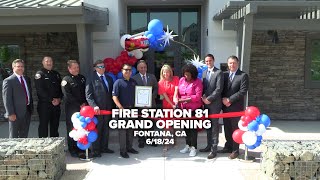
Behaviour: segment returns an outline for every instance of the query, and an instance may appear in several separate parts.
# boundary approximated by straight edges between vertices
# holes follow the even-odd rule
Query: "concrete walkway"
[[[67,152],[66,164],[67,162],[67,170],[62,178],[63,180],[72,179],[85,179],[89,180],[118,178],[117,179],[161,180],[182,179],[206,179],[211,176],[214,179],[250,179],[268,179],[259,171],[260,153],[260,147],[254,150],[249,152],[249,156],[253,156],[256,158],[255,162],[244,162],[237,159],[233,160],[228,159],[228,154],[218,154],[217,158],[210,160],[207,159],[207,153],[200,153],[195,157],[189,157],[188,154],[182,154],[178,151],[183,148],[185,144],[184,138],[178,138],[176,145],[170,149],[164,155],[162,150],[163,146],[154,147],[148,146],[142,149],[137,148],[137,139],[134,139],[134,148],[140,152],[136,155],[130,154],[130,159],[122,159],[119,154],[118,135],[117,131],[113,130],[110,137],[110,147],[117,153],[111,154],[103,154],[101,158],[97,158],[90,162],[85,162],[71,157]],[[320,140],[320,122],[302,121],[272,121],[271,125],[263,136],[265,140]],[[8,122],[0,122],[0,137],[8,137]],[[206,134],[203,130],[198,137],[198,148],[203,148],[206,144]],[[31,122],[29,137],[37,137],[37,122]],[[61,136],[67,136],[65,122],[61,122],[59,130]],[[223,133],[221,131],[220,136],[219,148],[223,147],[225,141]],[[241,144],[242,154],[244,151],[244,146]]]

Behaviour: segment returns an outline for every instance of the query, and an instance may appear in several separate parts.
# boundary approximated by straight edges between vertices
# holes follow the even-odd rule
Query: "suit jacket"
[[[147,86],[152,86],[152,107],[155,108],[156,106],[156,101],[155,101],[157,97],[158,91],[158,82],[155,76],[155,75],[147,73],[146,74],[147,82]],[[137,83],[138,86],[144,86],[144,83],[140,74],[141,73],[138,73],[132,77]]]
[[[106,92],[106,91],[102,83],[103,83],[99,76],[98,76],[96,71],[94,71],[94,74],[90,77],[92,77],[88,82],[86,86],[86,97],[87,101],[90,106],[94,107],[98,106],[100,109],[101,110],[111,110],[113,107],[112,92],[113,86],[113,82],[112,78],[105,73],[104,75],[108,83],[108,92]]]
[[[224,106],[223,107],[223,111],[226,112],[231,112],[240,111],[244,110],[245,106],[245,97],[246,97],[249,85],[249,79],[248,75],[244,72],[238,69],[235,74],[232,83],[229,79],[229,71],[224,73],[224,87],[222,97],[230,98],[229,99],[232,105],[228,107]]]
[[[221,111],[222,105],[222,97],[221,95],[223,90],[224,80],[224,76],[222,71],[215,67],[214,66],[213,72],[211,72],[210,80],[209,81],[206,77],[208,70],[205,70],[202,75],[203,82],[203,86],[204,88],[203,93],[211,103],[211,104],[205,106],[208,107],[210,111],[214,111],[214,113],[217,113]]]
[[[29,110],[31,114],[33,110],[33,102],[31,85],[31,81],[29,77],[25,76],[24,77],[25,81],[26,79],[27,86],[29,93],[30,102],[27,108],[27,104],[25,96],[25,92],[18,78],[15,74],[13,74],[7,78],[3,81],[3,87],[2,91],[4,106],[6,111],[5,115],[6,119],[9,115],[11,115],[15,114],[17,117],[17,119],[24,118],[27,110]]]

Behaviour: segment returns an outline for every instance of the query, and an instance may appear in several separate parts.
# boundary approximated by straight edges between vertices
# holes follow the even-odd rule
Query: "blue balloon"
[[[261,124],[261,115],[256,117],[256,122],[259,124]]]
[[[257,142],[260,141],[261,143],[262,139],[262,136],[257,136]]]
[[[202,69],[202,71],[204,71],[208,69],[208,66],[207,65],[203,65],[203,66],[198,67]]]
[[[151,44],[156,41],[155,36],[153,34],[149,34],[148,36],[147,34],[148,41],[149,39],[149,44]]]
[[[255,149],[257,147],[255,145],[251,145],[251,146],[246,145],[247,148],[251,150]]]
[[[87,125],[88,124],[84,121],[82,122],[80,122],[82,128],[85,128]]]
[[[203,72],[201,68],[199,67],[197,68],[198,72],[198,76],[196,76],[200,79],[202,79],[202,76]]]
[[[259,147],[261,145],[261,141],[259,141],[257,140],[255,144],[252,146]]]
[[[148,36],[149,34],[153,34],[149,31],[145,31],[144,34],[144,36]]]
[[[95,117],[93,117],[92,120],[96,125],[98,123],[98,119]]]
[[[85,117],[84,116],[81,116],[77,118],[81,121],[79,122],[84,122],[85,121]]]
[[[77,112],[73,114],[76,114],[76,117],[79,118],[81,116],[80,113],[81,112]]]
[[[109,72],[106,74],[108,75],[112,78],[113,82],[114,83],[117,79],[117,78],[113,73]]]
[[[91,118],[90,117],[86,117],[85,120],[85,121],[87,124],[91,122]]]
[[[161,21],[157,19],[155,19],[151,20],[148,24],[148,31],[149,31],[154,34],[156,34],[162,31],[163,31],[163,26]]]
[[[260,123],[264,125],[265,125],[266,128],[270,126],[271,122],[269,117],[267,115],[263,114],[261,115],[260,116],[261,120]]]
[[[92,142],[96,141],[96,140],[98,136],[98,134],[94,131],[90,131],[87,137],[88,138],[88,142]]]
[[[87,149],[91,146],[91,142],[89,142],[85,145],[79,142],[77,142],[77,147],[82,150],[86,150]]]
[[[137,73],[137,69],[134,67],[132,67],[132,72],[131,77],[132,77]]]
[[[121,71],[117,74],[117,78],[119,79],[122,79],[123,77],[123,75]]]
[[[259,128],[259,124],[255,121],[251,121],[247,126],[247,127],[249,131],[257,131]]]

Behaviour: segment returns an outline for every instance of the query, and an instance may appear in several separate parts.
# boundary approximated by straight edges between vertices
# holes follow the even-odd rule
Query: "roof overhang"
[[[107,8],[102,8],[91,5],[82,2],[80,6],[60,6],[62,7],[54,6],[49,6],[27,7],[23,6],[19,7],[6,7],[0,6],[0,25],[7,25],[11,26],[18,25],[36,25],[73,24],[80,24],[103,25],[109,25],[109,13]]]
[[[254,24],[253,29],[259,30],[264,29],[284,29],[307,30],[320,30],[319,22],[320,22],[320,1],[229,1],[219,12],[214,15],[213,20],[218,21],[222,21],[222,25],[224,30],[236,30],[238,24],[242,22],[244,18],[248,15],[253,15],[254,18],[253,23]]]

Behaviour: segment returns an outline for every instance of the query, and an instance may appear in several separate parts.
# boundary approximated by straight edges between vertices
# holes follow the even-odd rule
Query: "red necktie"
[[[21,84],[25,93],[26,99],[26,104],[28,104],[28,97],[25,84],[23,79],[21,75],[20,80],[21,80]]]

